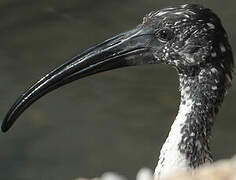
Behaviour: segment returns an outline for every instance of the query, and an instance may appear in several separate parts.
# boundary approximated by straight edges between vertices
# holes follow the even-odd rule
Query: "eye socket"
[[[174,35],[173,31],[167,28],[163,28],[165,29],[161,29],[155,33],[157,38],[161,41],[166,42],[171,40],[172,38],[173,40]]]

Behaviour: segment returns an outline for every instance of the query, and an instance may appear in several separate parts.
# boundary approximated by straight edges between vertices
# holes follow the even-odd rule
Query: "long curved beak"
[[[14,123],[21,114],[34,102],[44,95],[52,91],[53,90],[73,81],[90,75],[109,70],[123,67],[128,66],[143,64],[149,64],[154,62],[154,59],[150,45],[153,38],[153,34],[150,29],[143,27],[141,25],[130,31],[120,34],[97,45],[85,51],[69,60],[43,77],[22,94],[16,101],[10,109],[7,114],[2,124],[1,128],[3,132],[6,132]]]

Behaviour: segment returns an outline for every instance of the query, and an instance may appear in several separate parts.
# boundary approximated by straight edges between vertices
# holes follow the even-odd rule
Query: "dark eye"
[[[173,31],[169,29],[165,28],[166,29],[162,29],[156,32],[156,37],[161,41],[166,42],[171,40],[172,38],[173,40],[174,35]]]

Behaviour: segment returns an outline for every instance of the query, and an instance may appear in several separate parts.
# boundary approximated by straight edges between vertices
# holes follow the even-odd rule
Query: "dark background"
[[[165,66],[153,65],[120,69],[110,72],[106,72],[77,81],[53,92],[40,100],[24,113],[10,131],[6,134],[0,134],[0,180],[71,180],[79,176],[90,177],[98,176],[107,171],[113,171],[118,172],[133,179],[139,168],[146,166],[154,169],[158,159],[159,152],[177,112],[179,101],[178,82],[175,70]],[[236,47],[235,1],[217,1],[213,0],[203,1],[139,0],[52,0],[0,0],[0,7],[0,111],[0,119],[2,119],[10,106],[20,94],[31,84],[56,66],[85,49],[118,33],[131,29],[142,21],[142,17],[149,12],[168,6],[190,2],[203,4],[212,9],[219,15],[229,35],[232,48]],[[235,111],[236,83],[234,79],[233,85],[216,119],[211,146],[215,159],[228,158],[236,153]]]

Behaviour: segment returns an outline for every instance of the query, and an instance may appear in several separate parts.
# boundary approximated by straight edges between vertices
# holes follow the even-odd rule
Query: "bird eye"
[[[162,29],[158,31],[155,33],[157,38],[161,41],[165,42],[170,41],[174,36],[174,32],[173,34],[172,30],[165,28],[166,29]]]

